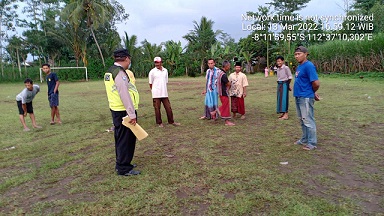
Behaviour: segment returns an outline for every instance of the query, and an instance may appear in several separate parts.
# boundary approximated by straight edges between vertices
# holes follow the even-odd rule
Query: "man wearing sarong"
[[[231,117],[230,110],[230,102],[228,94],[228,90],[230,86],[230,83],[226,74],[229,71],[230,67],[230,62],[226,60],[222,62],[222,70],[219,71],[217,81],[217,89],[221,103],[222,104],[219,108],[219,110],[221,118],[225,120],[225,125],[227,126],[231,126],[236,125],[230,121]]]
[[[235,72],[230,75],[229,78],[231,85],[229,92],[231,99],[231,110],[233,114],[233,118],[235,118],[237,113],[241,114],[240,118],[245,120],[245,106],[244,99],[246,96],[246,86],[248,86],[248,83],[247,78],[245,74],[241,72],[242,68],[240,62],[236,62],[235,67]]]
[[[201,93],[206,96],[205,97],[205,111],[204,115],[199,119],[209,119],[216,120],[218,117],[218,111],[217,113],[218,105],[218,99],[217,84],[217,80],[218,74],[220,70],[219,68],[215,67],[215,60],[213,59],[208,59],[208,69],[206,72],[206,81],[205,90]]]
[[[285,65],[283,56],[279,56],[276,58],[277,70],[277,101],[276,112],[281,114],[279,118],[281,120],[287,120],[288,118],[289,96],[289,91],[293,90],[291,89],[290,85],[292,78],[292,74],[288,66]]]

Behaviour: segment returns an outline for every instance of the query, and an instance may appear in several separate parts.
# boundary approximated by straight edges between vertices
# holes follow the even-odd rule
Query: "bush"
[[[108,58],[106,59],[105,60],[105,64],[106,66],[104,67],[100,59],[89,59],[88,64],[88,68],[87,66],[88,72],[88,78],[96,80],[97,79],[103,79],[105,73],[108,69],[109,67],[113,65],[114,62],[112,58]]]
[[[0,75],[0,82],[18,82],[23,81],[27,78],[29,78],[36,82],[40,81],[39,70],[40,67],[25,67],[27,68],[22,67],[21,70],[21,77],[20,74],[18,67],[14,67],[7,65],[5,66],[4,67],[4,76]]]
[[[177,77],[175,76],[184,76],[185,74],[185,68],[184,67],[180,67],[176,69],[175,68],[173,75],[173,76]]]
[[[315,64],[319,71],[329,72],[353,73],[362,71],[383,72],[384,70],[384,33],[373,35],[373,40],[340,41],[338,40],[326,42],[326,43],[309,47],[310,56],[309,57],[311,61]]]

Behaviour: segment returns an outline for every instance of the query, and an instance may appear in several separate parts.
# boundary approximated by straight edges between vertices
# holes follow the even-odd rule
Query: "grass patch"
[[[250,85],[247,92],[245,120],[235,119],[236,127],[225,127],[223,121],[197,120],[203,114],[204,97],[200,94],[204,87],[204,78],[171,78],[168,87],[175,120],[183,124],[179,127],[168,126],[161,128],[156,127],[153,107],[147,79],[136,79],[141,101],[137,116],[140,125],[147,130],[149,137],[137,144],[134,160],[143,175],[132,177],[119,177],[114,171],[115,156],[113,134],[104,131],[111,126],[111,116],[108,106],[103,81],[69,83],[63,82],[60,87],[60,109],[63,125],[49,125],[50,113],[46,94],[47,88],[45,83],[41,84],[41,91],[33,101],[36,119],[43,128],[23,133],[14,97],[23,89],[23,84],[6,83],[1,85],[0,99],[1,103],[0,146],[0,190],[2,194],[0,201],[1,214],[56,215],[130,215],[134,214],[151,215],[326,215],[377,214],[384,212],[382,193],[383,171],[384,96],[381,79],[364,75],[363,79],[349,76],[320,75],[321,86],[319,93],[324,100],[315,103],[315,116],[317,120],[319,147],[316,151],[307,152],[292,144],[300,137],[301,129],[295,117],[294,99],[290,97],[290,120],[279,121],[275,112],[275,101],[276,81],[273,77],[265,78],[261,74],[248,75]],[[167,117],[162,109],[164,123]],[[279,163],[288,162],[287,166]],[[31,125],[29,118],[26,124]]]

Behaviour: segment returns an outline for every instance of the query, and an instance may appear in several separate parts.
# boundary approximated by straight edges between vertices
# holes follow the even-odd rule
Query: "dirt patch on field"
[[[207,195],[209,191],[209,189],[201,186],[195,186],[191,188],[184,187],[180,188],[176,191],[176,195],[178,199],[184,199],[188,202],[188,200],[192,200],[196,197],[203,197]],[[188,209],[187,207],[183,207],[182,210],[183,215],[205,215],[210,205],[210,203],[195,202],[189,202],[192,205],[188,205]]]
[[[27,183],[13,188],[9,190],[2,195],[3,197],[7,197],[7,200],[14,200],[17,198],[18,201],[15,203],[8,203],[2,211],[10,213],[15,211],[19,212],[20,210],[25,213],[32,212],[32,209],[36,206],[33,206],[37,203],[43,204],[44,203],[51,203],[56,202],[60,200],[71,202],[90,202],[95,201],[95,197],[93,194],[87,193],[72,194],[68,192],[70,189],[70,183],[76,178],[69,176],[51,184],[52,183],[44,183],[44,179],[37,179]],[[52,208],[45,208],[45,213],[54,214],[60,212],[63,206],[58,206],[52,205]]]
[[[383,138],[379,138],[379,142],[364,140],[370,145],[363,145],[355,146],[344,140],[330,134],[325,137],[332,137],[321,141],[320,151],[314,151],[313,154],[317,161],[316,165],[311,167],[307,167],[310,178],[306,179],[307,183],[307,187],[303,188],[306,194],[316,197],[322,197],[326,200],[330,200],[339,205],[341,200],[349,199],[351,202],[360,207],[361,211],[367,214],[375,214],[384,212],[383,200],[382,193],[384,195],[383,162],[370,160],[369,158],[383,158],[384,154],[384,150],[382,146]],[[366,136],[375,139],[384,135],[383,124],[372,123],[364,126],[357,126]],[[354,135],[350,134],[350,140],[360,140],[358,134]],[[343,134],[347,128],[343,129],[340,128],[338,133]]]
[[[192,206],[187,207],[189,208],[183,207],[182,211],[182,215],[196,216],[201,215],[205,215],[210,205],[209,203],[192,203]]]
[[[21,212],[24,214],[34,212],[41,205],[46,206],[40,210],[45,214],[57,214],[61,212],[66,202],[67,203],[94,202],[97,196],[89,192],[71,193],[71,185],[75,180],[76,182],[79,174],[65,175],[62,178],[60,173],[64,173],[80,165],[84,167],[84,158],[79,158],[81,159],[72,160],[65,163],[56,169],[47,171],[45,172],[53,172],[56,177],[46,176],[46,173],[41,173],[37,172],[35,179],[29,181],[18,185],[9,189],[2,194],[2,203],[5,204],[1,212],[4,213]],[[75,151],[69,151],[65,153],[72,157],[76,157],[78,155],[89,155],[95,152],[95,145],[87,145]],[[25,167],[33,167],[33,170],[39,170],[42,165],[42,158],[34,158],[29,163],[30,165]],[[25,168],[22,170],[18,169],[8,170],[3,170],[11,175],[23,175],[23,173],[30,173],[32,170]],[[89,184],[95,184],[104,178],[100,176],[98,176],[87,182]],[[73,141],[65,144],[68,145],[74,145]],[[108,146],[104,146],[104,148],[109,148]],[[85,137],[82,139],[90,139]],[[95,137],[103,135],[96,135]]]
[[[0,101],[3,105],[3,103],[15,104],[16,106],[16,99],[14,100],[4,100]]]
[[[196,184],[196,186],[188,188],[186,187],[179,188],[176,192],[177,197],[180,198],[186,198],[194,196],[204,196],[209,193],[209,188],[207,188],[203,186],[197,186]]]

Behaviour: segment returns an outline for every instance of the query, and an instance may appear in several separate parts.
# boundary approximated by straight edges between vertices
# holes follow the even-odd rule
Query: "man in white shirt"
[[[36,95],[40,90],[40,87],[37,85],[33,85],[33,81],[31,79],[27,78],[24,82],[26,88],[17,95],[16,98],[17,103],[19,111],[19,118],[24,128],[24,131],[30,131],[30,130],[26,125],[25,118],[28,112],[30,117],[31,118],[32,124],[34,128],[41,128],[41,126],[38,126],[36,123],[34,114],[33,109],[32,101]]]
[[[149,85],[151,89],[153,101],[153,105],[155,109],[156,123],[160,127],[164,127],[161,117],[161,113],[160,108],[162,102],[166,111],[168,123],[177,126],[181,123],[174,122],[172,109],[170,102],[168,98],[167,86],[168,80],[168,73],[167,69],[162,66],[162,59],[159,57],[155,57],[154,60],[155,67],[149,73]]]

